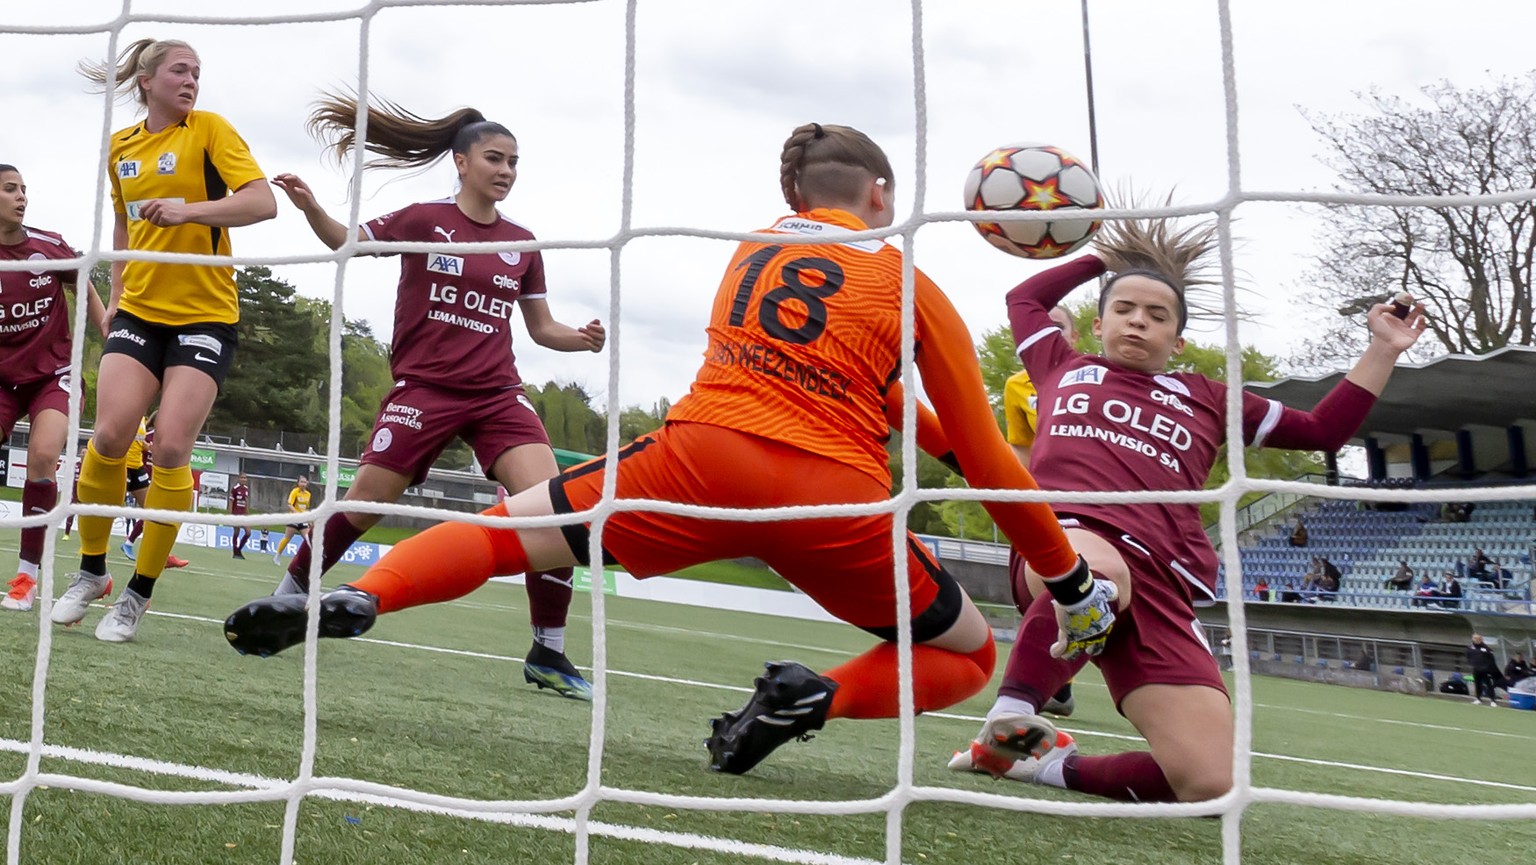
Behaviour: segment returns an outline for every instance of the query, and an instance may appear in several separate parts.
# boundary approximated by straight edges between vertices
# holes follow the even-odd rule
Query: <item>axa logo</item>
[[[117,167],[117,174],[120,179],[126,179],[137,178],[140,172],[141,164],[141,160],[123,160],[118,162]]]
[[[1101,385],[1107,377],[1107,368],[1096,365],[1089,365],[1081,368],[1070,370],[1064,374],[1059,383],[1058,388],[1074,385]]]
[[[463,276],[463,258],[442,254],[428,254],[427,259],[427,270],[433,272],[455,276]]]

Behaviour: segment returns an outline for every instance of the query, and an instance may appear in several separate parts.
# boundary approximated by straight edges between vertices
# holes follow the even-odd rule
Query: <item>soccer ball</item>
[[[1097,180],[1086,165],[1059,147],[1028,143],[998,147],[977,162],[966,178],[964,193],[966,209],[974,211],[1063,211],[1063,218],[1046,221],[1012,222],[975,222],[974,227],[989,243],[1013,255],[1035,259],[1048,259],[1066,255],[1085,245],[1101,227],[1101,220],[1078,216],[1074,211],[1102,208],[1105,202]]]

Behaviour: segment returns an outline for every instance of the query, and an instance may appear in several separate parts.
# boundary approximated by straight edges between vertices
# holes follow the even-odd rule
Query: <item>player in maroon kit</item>
[[[238,476],[236,484],[231,488],[229,495],[229,514],[234,515],[244,515],[248,513],[250,494],[250,489],[246,475],[242,473]],[[234,528],[234,533],[232,539],[232,557],[236,559],[244,559],[243,550],[251,537],[251,533],[248,527],[242,525]]]
[[[369,447],[344,501],[396,502],[409,485],[419,483],[455,435],[469,443],[488,476],[515,493],[555,477],[559,471],[545,430],[522,386],[512,350],[511,317],[519,309],[533,342],[556,351],[602,351],[607,334],[597,319],[575,329],[551,317],[540,251],[490,253],[402,253],[391,352],[391,371],[396,384],[383,400]],[[497,210],[517,178],[518,144],[511,132],[472,109],[463,109],[439,120],[427,120],[388,103],[370,109],[365,149],[382,157],[369,165],[422,168],[451,151],[461,185],[454,198],[412,205],[361,225],[358,241],[474,242],[534,240],[532,233]],[[527,681],[575,699],[591,700],[591,688],[564,654],[564,631],[572,590],[572,568],[527,573],[526,582],[535,637],[523,670]],[[358,106],[352,97],[330,96],[319,103],[308,125],[341,158],[356,145],[353,133]],[[305,182],[293,174],[278,174],[272,180],[306,216],[317,236],[334,250],[346,242],[349,230],[324,211]],[[381,515],[354,512],[334,514],[325,522],[320,570],[326,572]],[[277,594],[307,591],[312,547],[307,540],[292,561]]]
[[[1215,600],[1216,554],[1202,528],[1196,503],[1065,503],[1052,505],[1097,578],[1079,594],[1119,603],[1098,608],[1105,617],[1090,640],[1064,640],[1081,627],[1080,610],[1053,585],[1047,593],[1032,572],[1016,595],[1031,597],[996,700],[978,739],[952,759],[950,768],[985,772],[1123,800],[1198,801],[1222,796],[1231,788],[1234,726],[1224,683],[1193,608]],[[1032,277],[1008,293],[1009,318],[1020,357],[1039,390],[1039,433],[1029,465],[1043,489],[1067,491],[1201,490],[1226,435],[1227,386],[1194,372],[1167,372],[1171,358],[1182,350],[1188,311],[1185,287],[1207,281],[1201,262],[1216,244],[1215,228],[1208,224],[1178,232],[1161,222],[1110,222],[1097,243],[1098,251]],[[1248,446],[1336,451],[1355,433],[1387,382],[1397,357],[1414,343],[1427,323],[1418,304],[1399,319],[1384,302],[1367,313],[1372,341],[1352,370],[1310,413],[1250,393],[1242,393],[1242,434]],[[1079,756],[1073,741],[1035,711],[1090,658],[1099,666],[1114,703],[1148,741],[1150,751],[1105,756]],[[1080,354],[1069,345],[1047,313],[1076,287],[1107,271],[1113,274],[1101,291],[1093,332],[1103,340],[1103,356]]]
[[[31,422],[26,462],[27,474],[22,500],[23,516],[49,512],[57,503],[56,470],[69,433],[68,414],[74,384],[71,372],[71,331],[64,291],[75,291],[80,279],[75,270],[48,269],[46,261],[75,258],[77,254],[58,234],[23,225],[28,195],[23,177],[15,166],[0,164],[0,260],[36,262],[32,270],[0,270],[0,293],[6,301],[0,309],[0,443],[7,441],[18,419],[27,415]],[[0,608],[24,612],[32,609],[47,526],[22,529],[18,572],[0,603]],[[105,307],[86,277],[87,316],[93,328],[105,336]]]

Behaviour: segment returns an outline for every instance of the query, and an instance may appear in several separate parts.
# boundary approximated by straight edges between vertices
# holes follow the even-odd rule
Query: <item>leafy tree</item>
[[[526,392],[543,422],[553,447],[586,453],[601,453],[606,443],[606,420],[591,407],[591,398],[582,387],[574,383],[561,384],[549,382],[543,386],[525,385]]]
[[[1536,258],[1536,200],[1527,199],[1492,205],[1432,208],[1336,205],[1329,208],[1319,233],[1324,246],[1309,277],[1313,307],[1337,311],[1352,318],[1326,317],[1322,334],[1301,353],[1323,367],[1358,355],[1368,337],[1359,319],[1369,301],[1406,289],[1426,303],[1432,340],[1423,340],[1413,353],[1420,358],[1439,352],[1482,354],[1509,344],[1533,345],[1533,262]],[[1338,172],[1340,192],[1398,195],[1473,195],[1521,192],[1536,187],[1536,76],[1536,72],[1477,88],[1458,88],[1445,81],[1423,87],[1417,103],[1375,91],[1359,95],[1362,113],[1306,116],[1325,144],[1324,160]]]
[[[295,288],[273,275],[268,267],[252,266],[236,270],[236,281],[241,303],[241,319],[237,326],[239,345],[237,359],[211,412],[208,425],[213,428],[248,427],[261,430],[317,433],[325,430],[324,382],[329,371],[322,324],[314,313],[299,304]]]

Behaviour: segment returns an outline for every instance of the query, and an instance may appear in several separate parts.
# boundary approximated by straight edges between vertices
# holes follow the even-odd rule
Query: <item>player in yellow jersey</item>
[[[308,489],[308,477],[301,474],[297,479],[287,498],[288,512],[294,514],[302,514],[310,511],[312,495]],[[299,521],[286,524],[284,534],[281,540],[273,549],[273,564],[281,564],[281,555],[285,551],[290,540],[297,534],[302,540],[308,540],[310,536],[310,523]]]
[[[995,645],[986,620],[934,555],[909,532],[898,546],[889,509],[891,477],[886,449],[891,421],[901,415],[903,259],[897,247],[856,233],[892,226],[895,206],[890,162],[874,142],[850,127],[806,124],[793,133],[781,151],[780,186],[794,211],[763,231],[771,237],[739,244],[715,295],[704,359],[689,394],[670,411],[664,428],[621,449],[617,462],[596,459],[513,495],[490,514],[520,516],[584,513],[601,501],[605,474],[613,471],[618,498],[754,509],[806,505],[865,505],[865,513],[772,521],[709,519],[637,510],[614,511],[602,522],[600,557],[642,578],[715,559],[758,556],[836,616],[878,638],[869,651],[821,674],[793,661],[770,663],[748,705],[715,719],[707,745],[713,769],[746,773],[776,748],[836,719],[891,718],[898,712],[898,554],[910,603],[912,691],[918,712],[949,707],[984,688],[995,665]],[[370,627],[378,613],[460,597],[495,575],[587,563],[593,554],[588,523],[510,530],[450,521],[399,544],[359,580],[320,597],[320,636],[353,637]],[[1009,451],[994,423],[969,333],[943,291],[917,270],[913,298],[917,366],[942,428],[918,429],[919,445],[932,454],[952,454],[974,486],[1033,489],[1033,481]],[[1048,507],[1037,503],[988,503],[987,507],[1034,568],[1075,584],[1089,576]],[[252,601],[225,620],[226,637],[238,651],[264,656],[304,641],[305,597],[288,595]]]
[[[232,266],[131,260],[112,262],[109,334],[99,368],[94,433],[84,455],[80,481],[81,503],[119,505],[126,494],[125,459],[141,417],[159,396],[154,468],[145,502],[149,510],[186,511],[193,505],[190,452],[234,357],[239,306]],[[134,94],[146,119],[112,134],[107,167],[114,211],[113,248],[137,251],[229,255],[229,230],[275,217],[274,195],[240,135],[221,116],[196,109],[201,69],[199,55],[183,41],[142,39],[133,43],[114,62],[81,64],[82,75],[104,89]],[[148,521],[134,574],[96,630],[97,639],[116,643],[133,639],[180,526],[174,521]],[[81,567],[52,609],[53,623],[76,624],[110,581],[105,561],[111,518],[81,516]]]

